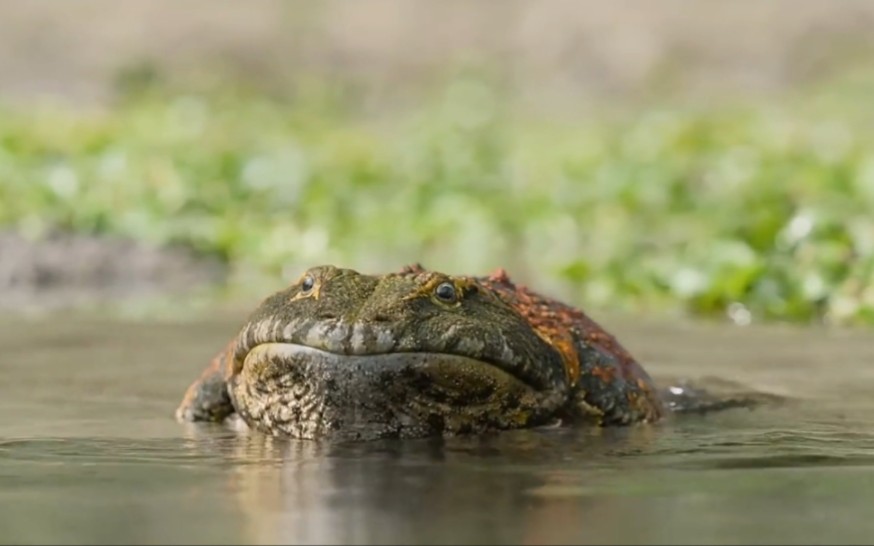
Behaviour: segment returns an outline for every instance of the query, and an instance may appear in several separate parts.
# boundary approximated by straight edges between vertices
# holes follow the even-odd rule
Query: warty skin
[[[385,275],[370,275],[332,266],[312,267],[297,282],[263,300],[239,332],[188,390],[175,415],[185,421],[220,421],[236,413],[252,428],[280,436],[315,439],[330,437],[364,439],[474,433],[537,426],[557,422],[606,426],[658,421],[665,409],[647,373],[617,341],[581,311],[513,283],[502,269],[488,277],[451,276],[415,265]]]

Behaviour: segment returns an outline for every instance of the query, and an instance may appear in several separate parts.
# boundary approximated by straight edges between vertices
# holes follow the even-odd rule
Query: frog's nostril
[[[319,319],[324,320],[332,320],[337,318],[337,316],[334,312],[328,311],[322,311],[318,316]]]
[[[373,322],[389,322],[391,321],[391,317],[387,314],[383,313],[376,313],[371,317]]]

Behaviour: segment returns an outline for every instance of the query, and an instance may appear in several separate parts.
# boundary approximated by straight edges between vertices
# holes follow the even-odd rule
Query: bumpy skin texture
[[[190,387],[176,413],[179,419],[193,421],[221,421],[236,412],[250,427],[274,434],[305,438],[338,437],[358,439],[385,437],[416,437],[529,427],[555,422],[618,425],[657,421],[665,410],[649,376],[616,339],[579,310],[513,283],[502,269],[488,277],[450,276],[414,265],[386,275],[368,275],[331,266],[311,268],[295,284],[263,300],[242,329]]]
[[[627,424],[639,421],[655,421],[661,417],[662,406],[651,379],[642,367],[616,339],[580,310],[544,296],[513,283],[503,269],[490,276],[478,279],[484,286],[494,291],[524,317],[531,327],[561,355],[572,396],[571,403],[564,408],[573,417],[594,416],[599,424]]]

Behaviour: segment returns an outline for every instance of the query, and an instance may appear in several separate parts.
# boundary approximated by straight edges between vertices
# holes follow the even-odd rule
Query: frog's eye
[[[437,299],[445,303],[455,303],[458,298],[456,287],[451,282],[442,282],[435,288],[434,293]]]
[[[315,282],[314,278],[310,275],[306,275],[301,282],[301,292],[306,293],[310,292],[315,286]]]

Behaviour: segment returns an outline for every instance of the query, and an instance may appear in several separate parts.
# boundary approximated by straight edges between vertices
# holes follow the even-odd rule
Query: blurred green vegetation
[[[462,77],[422,104],[390,114],[367,116],[348,107],[342,93],[315,83],[283,101],[231,87],[206,93],[178,93],[148,88],[133,92],[108,107],[92,109],[55,105],[0,108],[0,226],[38,237],[54,229],[116,234],[160,244],[184,244],[228,261],[231,285],[266,294],[307,266],[325,262],[382,272],[415,261],[446,272],[480,274],[500,265],[530,285],[583,305],[614,309],[683,310],[706,316],[726,316],[737,322],[776,320],[874,323],[874,117],[867,90],[829,86],[795,97],[745,103],[679,107],[653,105],[565,120],[521,114],[492,85]]]

